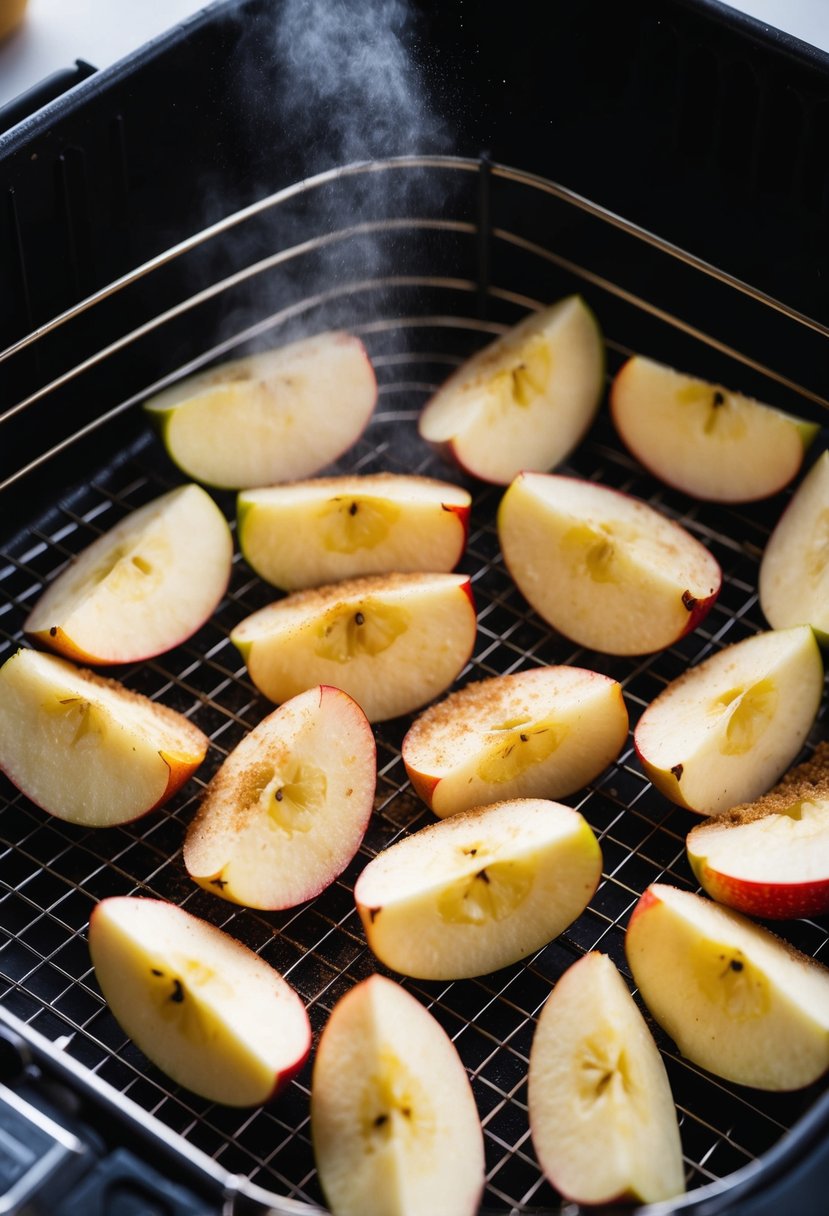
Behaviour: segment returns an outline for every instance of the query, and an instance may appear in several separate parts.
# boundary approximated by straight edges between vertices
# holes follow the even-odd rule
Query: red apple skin
[[[413,788],[419,797],[424,801],[427,806],[431,808],[434,791],[440,783],[441,778],[434,776],[429,776],[415,772],[407,769],[407,774]]]
[[[199,619],[181,626],[182,632],[165,640],[165,648],[161,651],[153,647],[147,650],[134,648],[131,644],[132,638],[123,639],[121,649],[102,655],[79,648],[61,626],[54,624],[49,627],[36,630],[27,629],[24,622],[24,637],[41,649],[49,650],[61,656],[84,666],[103,667],[143,661],[157,657],[162,653],[166,653],[189,640],[208,622],[226,594],[232,575],[233,540],[228,528],[227,535],[226,565],[224,576],[214,589],[214,595],[211,603],[206,603]],[[219,513],[219,507],[214,503],[213,508]],[[170,498],[170,492],[161,498]],[[37,611],[37,602],[31,612]]]
[[[658,898],[653,892],[649,886],[642,894],[631,912],[629,920],[630,925],[634,920],[643,913],[660,902]]]
[[[675,640],[676,642],[697,628],[705,619],[719,596],[722,585],[722,571],[718,567],[718,582],[709,595],[697,598],[692,596],[687,590],[682,593],[682,601],[688,612],[688,617],[682,632]],[[613,489],[613,492],[623,497],[628,497],[625,492]]]
[[[641,751],[634,732],[633,738],[634,750],[646,776],[653,786],[675,804],[694,813],[699,814],[684,798],[681,789],[681,783],[673,772],[664,772],[651,764]]]
[[[465,466],[458,453],[455,442],[451,439],[444,442],[430,442],[430,446],[438,458],[460,469],[463,473],[479,481],[482,479],[474,471]]]
[[[713,899],[747,915],[763,919],[778,920],[816,917],[829,914],[829,878],[811,882],[789,883],[764,883],[732,878],[710,868],[705,860],[689,856],[690,864],[700,884]]]
[[[762,882],[721,872],[711,861],[711,847],[706,838],[707,830],[713,825],[719,835],[785,812],[795,802],[813,799],[826,800],[829,796],[829,740],[817,745],[811,757],[789,770],[769,792],[754,802],[734,807],[724,815],[704,821],[691,830],[686,839],[686,849],[690,865],[699,883],[712,898],[750,916],[771,920],[818,917],[829,914],[829,858],[823,868],[824,874],[799,882],[790,863],[780,881],[772,881],[773,876],[766,874]],[[824,833],[807,837],[802,846],[812,856],[823,857],[826,840]]]
[[[463,530],[463,549],[465,549],[468,538],[471,513],[471,506],[448,503],[441,503],[441,509],[449,513],[456,515]]]
[[[162,795],[155,803],[141,811],[130,819],[120,819],[113,826],[121,827],[138,821],[148,814],[158,809],[171,799],[195,772],[203,761],[205,752],[200,757],[194,756],[192,762],[184,762],[180,759],[175,759],[160,751],[160,756],[168,767],[168,782]],[[43,806],[24,789],[18,787],[33,806],[37,806],[51,816],[49,808]],[[9,771],[0,764],[0,771],[17,787],[17,782]]]
[[[115,824],[99,826],[121,826],[138,821],[146,815],[158,809],[171,799],[199,768],[206,756],[209,742],[202,732],[196,731],[201,737],[201,744],[193,740],[194,751],[186,755],[182,753],[167,753],[161,748],[158,753],[168,770],[168,778],[164,791],[155,803],[143,809],[130,819],[118,819]],[[20,790],[33,806],[37,806],[50,816],[54,813],[49,807],[44,806],[23,786],[19,784],[18,777],[0,762],[0,770],[14,786]],[[95,678],[95,673],[87,672],[90,677]]]
[[[76,647],[60,626],[53,626],[49,631],[25,631],[24,636],[41,648],[50,650],[72,661],[86,665],[101,665],[101,660]]]
[[[294,1065],[285,1069],[276,1075],[273,1089],[270,1095],[265,1099],[265,1103],[271,1103],[303,1069],[310,1058],[312,1041],[310,1036],[303,1055],[296,1061]]]
[[[167,801],[185,784],[198,768],[203,760],[206,753],[206,748],[200,757],[196,756],[184,760],[179,756],[173,756],[163,751],[158,752],[162,759],[168,767],[169,772],[167,786],[162,796],[150,810],[155,810]]]
[[[635,356],[631,356],[618,371],[611,384],[608,396],[608,403],[611,419],[618,435],[623,435],[617,419],[618,405],[616,400],[620,385],[628,368],[633,364]],[[637,449],[630,445],[626,438],[624,442],[631,454],[649,474],[665,484],[673,484],[666,481],[664,473],[658,472],[652,468]],[[773,489],[753,499],[740,499],[739,502],[760,501],[779,493],[790,483],[796,474],[791,477],[785,479]],[[683,493],[682,487],[671,486]],[[717,502],[716,498],[708,501]]]
[[[512,477],[500,480],[496,482],[489,478],[484,478],[477,472],[465,464],[460,456],[454,439],[450,438],[444,441],[436,441],[430,440],[426,441],[429,448],[439,460],[458,469],[466,476],[473,479],[478,483],[507,486]],[[451,507],[446,509],[469,512],[468,508]]]
[[[264,1104],[272,1102],[283,1089],[289,1084],[291,1080],[301,1072],[310,1057],[313,1039],[309,1024],[307,1042],[301,1056],[290,1066],[275,1074],[273,1087],[270,1093],[264,1100]],[[91,930],[99,909],[107,900],[102,900],[92,908],[89,918],[89,929]]]
[[[348,856],[343,855],[337,865],[321,876],[318,883],[309,885],[301,902],[314,899],[327,889],[351,863],[356,855],[370,821],[374,803],[374,788],[366,800],[364,812],[359,821],[360,838],[353,852]],[[320,707],[326,699],[342,700],[343,698],[352,699],[340,689],[330,685],[318,685],[318,700]],[[209,875],[191,876],[201,888],[213,894],[217,894],[217,880],[221,880],[222,868],[216,873]],[[376,743],[371,727],[360,710],[360,715],[372,750],[372,754],[376,762]],[[251,906],[242,899],[227,893],[219,884],[218,891],[222,898],[231,903],[243,906]],[[297,906],[297,901],[287,903],[279,903],[269,904],[265,911],[280,911]],[[272,714],[279,714],[279,707]],[[197,817],[192,823],[197,823]]]
[[[115,654],[102,656],[82,650],[76,646],[60,626],[52,626],[49,630],[25,631],[24,636],[41,649],[47,649],[63,657],[82,665],[98,667],[118,665],[128,662],[140,662],[157,657],[155,650],[139,654]],[[210,620],[213,612],[226,593],[230,578],[230,571],[220,594],[206,615],[192,628],[170,642],[163,654],[186,642]]]
[[[690,595],[687,590],[682,593],[681,599],[688,612],[688,616],[681,633],[660,649],[666,649],[668,645],[672,645],[698,627],[708,614],[719,596],[722,586],[722,570],[717,562],[716,583],[709,595],[697,598]],[[603,487],[621,499],[631,499],[635,497],[625,491],[610,487]],[[509,565],[508,560],[504,556],[504,565],[516,585],[520,585]],[[562,481],[568,474],[551,474]],[[514,480],[518,480],[524,477],[525,473],[519,473]],[[582,480],[579,478],[571,478],[571,480]],[[560,631],[562,636],[568,636]]]
[[[689,612],[687,625],[682,635],[683,637],[697,628],[706,617],[718,598],[722,586],[721,579],[719,584],[709,596],[698,599],[689,596],[690,604],[686,601],[687,591],[683,596],[683,600]]]

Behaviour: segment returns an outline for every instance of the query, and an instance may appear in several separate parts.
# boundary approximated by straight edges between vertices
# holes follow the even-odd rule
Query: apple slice
[[[523,469],[547,470],[565,459],[584,437],[597,412],[604,385],[604,341],[595,318],[580,296],[571,296],[530,315],[462,364],[427,402],[419,421],[419,435],[477,479],[506,485]]]
[[[664,1063],[644,1019],[619,972],[608,956],[594,950],[569,967],[554,987],[539,1016],[532,1043],[528,1074],[528,1112],[533,1145],[545,1176],[565,1198],[583,1205],[634,1202],[654,1203],[676,1197],[685,1190],[682,1150],[676,1111]]]
[[[810,626],[796,626],[789,629],[756,634],[724,648],[671,682],[644,711],[634,731],[634,745],[647,778],[670,800],[700,814],[716,815],[740,803],[752,801],[767,791],[795,759],[808,735],[819,708],[823,690],[823,665],[819,648]]]
[[[777,523],[764,550],[760,565],[758,589],[761,608],[769,624],[776,629],[802,623],[810,623],[822,645],[829,646],[829,451],[823,451],[803,479]]]
[[[263,579],[285,590],[296,590],[365,575],[399,571],[452,571],[460,559],[466,543],[471,495],[460,487],[424,477],[383,473],[325,478],[244,491],[238,496],[238,543],[247,562]]]
[[[89,923],[89,947],[97,981],[112,1013],[124,1032],[158,1068],[179,1084],[209,1100],[232,1106],[255,1106],[269,1101],[301,1068],[310,1054],[311,1028],[303,1003],[284,978],[258,955],[221,930],[164,900],[118,895],[104,899],[93,908]]]
[[[475,1216],[484,1184],[484,1154],[482,1129],[470,1083],[457,1051],[443,1028],[415,997],[387,978],[375,974],[355,986],[335,1005],[318,1044],[311,1083],[311,1134],[320,1183],[333,1216],[413,1216],[422,1212],[445,1216]]]
[[[722,581],[721,569],[712,554],[685,529],[644,502],[604,486],[571,477],[539,473],[521,473],[503,495],[496,520],[503,558],[519,591],[541,617],[556,630],[578,644],[600,652],[618,655],[639,655],[663,649],[699,625],[715,602]]]
[[[240,489],[311,476],[351,448],[369,423],[377,398],[376,378],[365,348],[359,338],[337,330],[311,336],[281,347],[236,359],[191,376],[144,403],[157,424],[165,447],[173,462],[193,479],[219,488]]]
[[[184,716],[111,680],[75,667],[61,657],[21,648],[0,667],[0,768],[30,800],[59,819],[95,828],[129,822],[162,805],[186,782],[206,757],[208,738]]]
[[[293,593],[247,617],[231,632],[231,640],[243,656],[253,683],[270,700],[281,703],[316,683],[337,686],[356,699],[372,723],[412,712],[444,691],[461,671],[472,653],[476,635],[476,614],[468,576],[449,573],[410,573],[371,576]]]
[[[361,843],[372,811],[376,780],[376,747],[367,717],[352,698],[335,687],[315,687],[291,699],[263,719],[231,752],[207,787],[200,809],[191,823],[184,842],[184,863],[194,881],[228,900],[259,909],[284,909],[310,899],[330,884],[348,865]]]
[[[619,682],[608,677],[579,667],[557,666],[532,669],[468,684],[424,711],[404,737],[401,756],[413,787],[437,816],[443,818],[463,810],[501,800],[523,797],[561,798],[583,788],[618,757],[628,734],[628,715]]]
[[[30,639],[74,660],[97,665],[120,664],[156,656],[187,640],[210,616],[227,590],[234,546],[226,519],[211,497],[199,486],[190,484],[173,490],[134,511],[98,538],[57,575],[36,604],[23,626]]]
[[[770,919],[822,916],[829,913],[829,743],[820,743],[812,758],[791,770],[775,788],[754,802],[742,804],[693,828],[686,838],[687,857],[699,882],[713,898],[749,915]]]
[[[439,980],[468,978],[499,970],[540,949],[567,928],[584,911],[601,878],[602,856],[596,837],[579,811],[544,799],[517,799],[461,812],[402,839],[376,856],[362,871],[355,886],[354,897],[370,948],[381,962],[400,973],[418,978]]]
[[[641,464],[662,481],[698,499],[732,503],[758,500],[776,494],[794,478],[802,466],[805,450],[820,428],[768,405],[637,355],[627,360],[614,379],[610,395],[611,416],[621,439]]]
[[[735,911],[700,896],[665,884],[653,884],[645,891],[631,913],[625,940],[627,958],[641,995],[651,1013],[689,1060],[726,1080],[759,1089],[787,1091],[809,1086],[829,1069],[829,970]]]

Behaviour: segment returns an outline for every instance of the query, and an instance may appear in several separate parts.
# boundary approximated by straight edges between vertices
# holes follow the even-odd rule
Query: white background
[[[204,6],[204,0],[29,0],[25,21],[20,29],[0,45],[0,106],[55,71],[72,67],[78,57],[99,68],[106,67]],[[732,6],[799,37],[829,52],[829,0],[733,0]]]

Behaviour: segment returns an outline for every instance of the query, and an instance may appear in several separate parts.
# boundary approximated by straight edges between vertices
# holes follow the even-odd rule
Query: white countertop
[[[82,59],[100,69],[110,65],[205,6],[206,0],[29,0],[23,25],[0,45],[0,106],[57,71],[73,67],[76,59]]]
[[[56,71],[72,67],[78,57],[99,68],[109,66],[141,45],[205,6],[205,0],[29,0],[26,16],[21,28],[0,45],[0,106]],[[829,52],[829,0],[731,0],[732,6]]]

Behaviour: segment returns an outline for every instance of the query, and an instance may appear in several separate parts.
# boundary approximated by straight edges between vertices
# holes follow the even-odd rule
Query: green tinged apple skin
[[[453,889],[453,879],[441,889],[440,878],[432,889],[415,893],[422,906],[414,916],[407,914],[401,929],[402,909],[385,910],[392,905],[368,900],[364,885],[372,863],[364,869],[354,888],[354,899],[370,949],[383,966],[411,978],[442,981],[474,978],[507,967],[539,950],[563,932],[584,911],[598,888],[602,872],[602,850],[593,830],[580,814],[575,813],[578,823],[565,845],[569,856],[550,861],[550,842],[542,842],[540,855],[533,859],[530,884],[526,893],[535,908],[529,922],[514,907],[495,919],[505,926],[489,949],[482,950],[473,943],[468,953],[453,950],[446,957],[434,950],[420,951],[413,923],[431,940],[442,916],[436,891]],[[486,817],[525,800],[516,799],[460,811],[420,830],[431,839],[445,841],[451,824],[468,833],[470,822],[487,839]],[[550,920],[549,905],[539,901],[539,887],[550,887],[551,876],[569,893],[566,905],[558,908],[555,920]],[[458,928],[443,924],[446,941],[458,942]],[[389,850],[406,850],[415,837],[411,836],[392,845]],[[578,866],[578,884],[570,887],[568,881],[558,876],[571,873]],[[491,861],[506,860],[510,852],[493,849]],[[475,927],[470,938],[468,925],[460,928],[468,943],[480,932]],[[393,926],[386,931],[372,932],[372,925],[389,926],[388,915]],[[565,809],[573,814],[571,808],[550,806],[550,812]],[[409,856],[407,867],[411,873],[415,864]]]
[[[800,919],[826,915],[829,911],[829,881],[765,883],[733,878],[711,869],[707,864],[706,858],[689,853],[688,860],[699,883],[713,899],[747,915],[770,920]]]
[[[161,410],[145,407],[145,412],[149,417],[155,427],[159,437],[166,447],[167,433],[171,417],[174,411],[171,409]]]
[[[249,657],[254,642],[244,640],[243,641],[237,640],[231,637],[231,641],[239,653],[246,666],[249,666]]]
[[[785,415],[795,424],[803,446],[804,454],[809,448],[820,430],[819,424],[809,422],[792,415]]]

